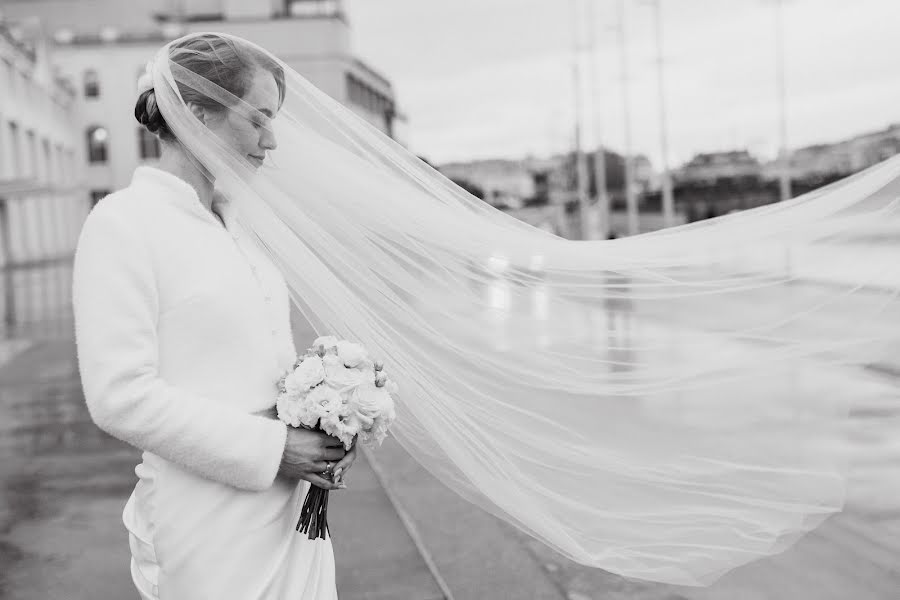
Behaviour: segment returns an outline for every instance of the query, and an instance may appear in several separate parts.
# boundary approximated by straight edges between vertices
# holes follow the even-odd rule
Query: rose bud
[[[375,385],[378,387],[382,387],[386,384],[387,380],[387,376],[383,373],[378,373],[375,378]]]
[[[384,367],[384,363],[380,360],[376,360],[374,363],[374,368],[375,372],[382,371]]]
[[[316,354],[321,358],[325,356],[326,352],[326,350],[324,344],[320,344],[316,349]]]

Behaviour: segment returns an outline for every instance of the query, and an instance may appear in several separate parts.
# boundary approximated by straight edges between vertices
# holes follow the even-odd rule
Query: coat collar
[[[148,166],[140,166],[135,170],[132,180],[132,185],[141,186],[150,186],[162,192],[158,196],[159,200],[167,203],[188,213],[220,227],[221,223],[200,201],[196,190],[188,183],[171,173],[160,169]],[[219,192],[215,191],[212,202],[212,208],[222,219],[227,230],[233,235],[237,235],[239,229],[236,220],[236,212],[232,202]]]

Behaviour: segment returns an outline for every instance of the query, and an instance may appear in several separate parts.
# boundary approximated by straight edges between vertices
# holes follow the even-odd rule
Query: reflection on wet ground
[[[127,573],[122,553],[110,554],[101,545],[96,551],[84,552],[85,547],[98,547],[97,524],[118,522],[123,502],[134,484],[133,469],[138,453],[100,431],[91,421],[82,396],[75,355],[70,304],[71,263],[56,263],[25,269],[2,271],[3,327],[0,339],[0,447],[4,458],[0,465],[0,598],[52,598],[72,597],[74,586],[82,588],[77,597],[123,597],[130,593],[122,576]]]
[[[692,589],[633,581],[576,564],[521,534],[520,538],[569,598],[741,600],[896,600],[900,595],[900,458],[900,346],[895,342],[874,346],[863,364],[839,364],[835,353],[822,352],[803,360],[776,364],[762,377],[787,376],[803,391],[819,390],[823,398],[839,395],[851,402],[849,426],[855,449],[846,508],[784,553],[733,571],[709,588]],[[598,301],[591,311],[550,298],[540,286],[526,291],[502,281],[484,292],[484,303],[500,309],[493,323],[497,339],[519,335],[523,344],[541,339],[540,324],[504,317],[504,311],[535,316],[554,314],[553,329],[547,328],[543,346],[583,344],[606,358],[606,367],[612,375],[640,366],[686,362],[708,356],[709,361],[752,359],[765,354],[766,337],[736,337],[727,343],[713,333],[736,323],[776,322],[795,310],[802,317],[784,321],[777,333],[785,339],[805,339],[825,347],[850,338],[883,339],[885,323],[900,323],[900,300],[883,290],[842,295],[836,292],[833,282],[795,282],[780,287],[741,291],[728,301],[700,296],[664,303],[627,299]],[[694,399],[687,395],[688,403],[662,402],[657,409],[676,407],[676,418],[684,418]],[[761,381],[747,395],[759,395],[766,388]]]
[[[16,340],[63,339],[71,337],[72,320],[70,315],[71,297],[71,261],[55,261],[29,266],[13,266],[0,268],[0,314],[4,315],[0,326],[0,339],[6,345]]]

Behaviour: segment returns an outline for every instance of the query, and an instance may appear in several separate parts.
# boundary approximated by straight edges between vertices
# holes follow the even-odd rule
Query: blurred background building
[[[160,156],[157,139],[137,124],[128,107],[133,105],[136,82],[154,51],[167,41],[193,31],[214,31],[234,34],[263,45],[325,92],[344,103],[386,133],[396,136],[400,119],[390,81],[351,53],[351,31],[340,1],[329,0],[150,0],[136,4],[114,0],[96,0],[75,3],[67,0],[8,1],[1,6],[6,19],[38,39],[46,36],[53,46],[52,63],[75,86],[77,102],[75,118],[81,143],[82,181],[92,202],[127,184],[135,167],[142,162],[151,162]]]
[[[528,157],[521,159],[494,159],[442,164],[437,167],[441,172],[462,187],[495,207],[535,226],[567,238],[578,238],[581,234],[576,158],[575,152],[544,157]],[[612,202],[610,217],[611,232],[615,238],[627,234],[627,219],[625,205],[625,161],[622,155],[609,150],[604,150],[605,183]],[[648,158],[642,155],[633,156],[635,186],[641,196],[659,187],[659,178]],[[597,188],[595,163],[596,151],[585,156],[587,168],[586,191],[592,197],[596,196]],[[662,228],[661,216],[644,211],[640,216],[642,232]]]
[[[576,162],[576,154],[572,152],[541,158],[531,156],[518,159],[493,159],[449,163],[437,166],[443,174],[471,193],[494,206],[536,226],[568,238],[579,238],[581,229]],[[764,160],[744,148],[717,152],[699,153],[672,171],[675,210],[674,225],[711,218],[780,201],[778,160]],[[790,179],[794,197],[870,167],[900,153],[900,123],[884,129],[828,144],[818,144],[793,150],[790,159]],[[645,155],[634,155],[632,159],[634,166],[633,184],[638,196],[638,222],[640,233],[667,227],[662,210],[662,182],[659,171]],[[625,158],[607,148],[604,152],[605,182],[611,205],[608,224],[610,237],[629,235],[625,188]],[[596,197],[596,151],[585,152],[586,192],[591,199]]]
[[[49,60],[46,46],[38,41],[25,41],[14,36],[6,26],[0,23],[0,266],[29,263],[64,255],[72,248],[88,206],[78,202],[77,175],[79,170],[77,146],[82,138],[76,126],[77,102],[75,90],[58,73]]]

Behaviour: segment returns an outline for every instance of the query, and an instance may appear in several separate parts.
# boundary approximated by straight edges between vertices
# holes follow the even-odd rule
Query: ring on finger
[[[333,466],[333,462],[328,461],[326,464],[325,471],[322,473],[326,474],[330,474],[332,470]]]

